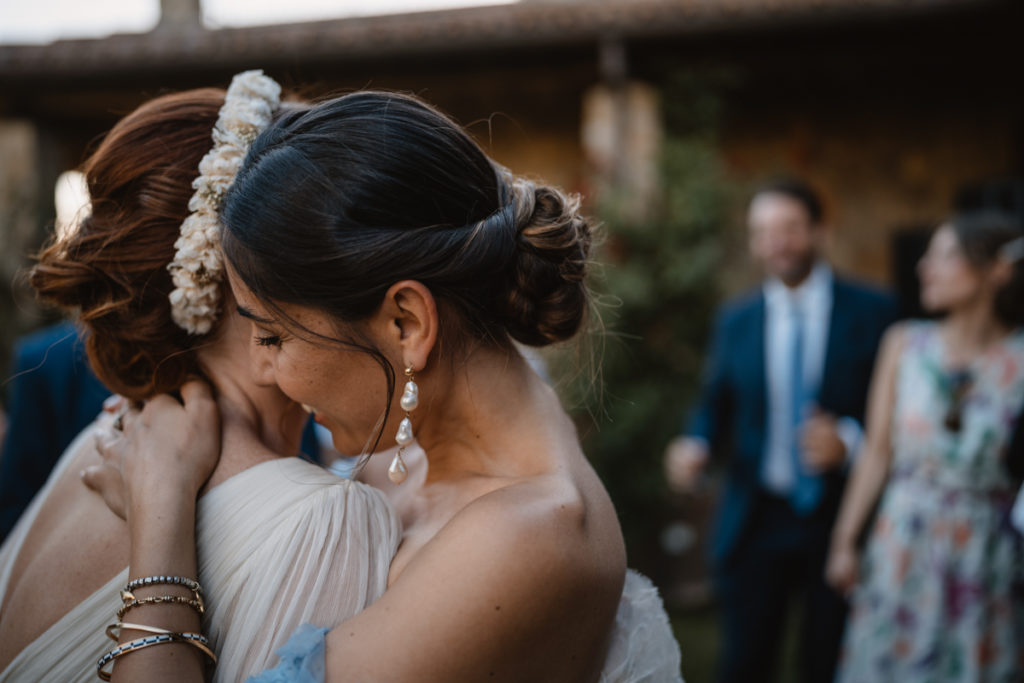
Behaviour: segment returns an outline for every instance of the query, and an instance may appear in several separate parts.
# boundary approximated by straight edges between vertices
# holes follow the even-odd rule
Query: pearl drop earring
[[[406,416],[401,421],[396,437],[399,448],[388,469],[388,477],[395,484],[401,484],[406,479],[408,472],[402,457],[403,451],[414,439],[411,418],[411,412],[417,408],[419,400],[418,387],[414,381],[414,370],[407,366],[404,372],[407,379],[400,402],[400,405]]]

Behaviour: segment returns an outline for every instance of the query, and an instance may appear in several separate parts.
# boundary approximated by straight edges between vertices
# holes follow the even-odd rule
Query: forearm
[[[178,576],[193,579],[197,578],[195,542],[195,494],[185,490],[178,491],[167,489],[142,498],[144,505],[134,505],[129,514],[129,529],[131,540],[129,580],[153,576]],[[143,648],[117,659],[113,680],[119,682],[142,681],[161,683],[204,681],[205,654],[190,643],[171,643]],[[189,604],[145,604],[130,609],[121,621],[153,627],[176,633],[200,633],[201,623],[199,611]],[[194,599],[192,592],[184,586],[160,584],[133,590],[136,599],[163,596],[180,596],[186,599]],[[152,634],[126,627],[121,634],[120,642],[142,638]]]
[[[854,546],[870,513],[877,501],[888,478],[888,457],[869,447],[858,459],[855,465],[844,496],[838,519],[833,531],[832,540],[834,546],[845,545]]]

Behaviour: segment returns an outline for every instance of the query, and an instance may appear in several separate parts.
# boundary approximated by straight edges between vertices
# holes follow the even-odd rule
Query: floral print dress
[[[1017,416],[1024,402],[1024,332],[1015,332],[972,362],[964,372],[952,373],[946,368],[944,346],[936,323],[910,323],[899,367],[892,430],[892,462],[887,485],[865,550],[860,585],[854,592],[838,679],[845,683],[1009,682],[1024,681],[1024,597],[1021,593],[1022,540],[1008,522],[1008,513],[1016,491],[1002,461]]]

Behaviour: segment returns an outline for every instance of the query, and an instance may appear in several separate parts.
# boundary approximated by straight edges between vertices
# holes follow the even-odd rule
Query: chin
[[[935,298],[922,296],[921,299],[921,308],[927,313],[931,315],[939,315],[947,313],[951,307],[948,303],[941,300],[936,300]]]
[[[344,456],[351,457],[362,455],[367,446],[363,443],[357,443],[355,439],[350,438],[343,434],[339,433],[337,429],[332,427],[328,426],[332,436],[332,443],[335,450]]]
[[[801,281],[809,274],[811,269],[801,262],[795,262],[787,260],[773,264],[770,274],[786,283]]]

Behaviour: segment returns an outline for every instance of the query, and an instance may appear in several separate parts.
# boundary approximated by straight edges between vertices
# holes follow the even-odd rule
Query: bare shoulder
[[[563,602],[599,599],[604,596],[614,603],[621,591],[625,560],[618,523],[612,508],[600,500],[593,500],[571,480],[557,476],[542,476],[500,488],[474,500],[456,515],[423,550],[408,569],[415,571],[418,564],[425,571],[449,562],[452,556],[468,555],[463,563],[476,567],[482,580],[508,594],[519,594],[522,600],[546,603],[556,599]]]
[[[889,366],[894,365],[906,346],[911,335],[919,324],[911,321],[900,321],[889,326],[886,330],[880,343],[879,358],[879,366]]]
[[[898,350],[902,348],[908,336],[918,323],[905,320],[894,323],[887,328],[883,336],[882,343],[883,348],[888,347],[893,347]]]
[[[329,681],[350,679],[334,677],[334,670],[357,676],[362,661],[377,680],[416,681],[471,680],[591,680],[603,660],[603,650],[620,599],[624,577],[624,553],[614,511],[570,481],[557,476],[533,478],[494,490],[468,503],[422,550],[376,604],[332,633],[328,640]],[[383,671],[380,658],[370,658],[380,628],[407,644],[408,657],[390,660]]]
[[[438,537],[438,541],[460,542],[469,538],[488,543],[494,552],[514,552],[525,544],[529,546],[533,557],[539,559],[550,555],[552,560],[571,572],[587,571],[600,564],[600,557],[614,554],[620,538],[614,510],[603,500],[604,494],[593,496],[570,479],[553,475],[533,478],[498,489],[475,500],[459,513]]]

